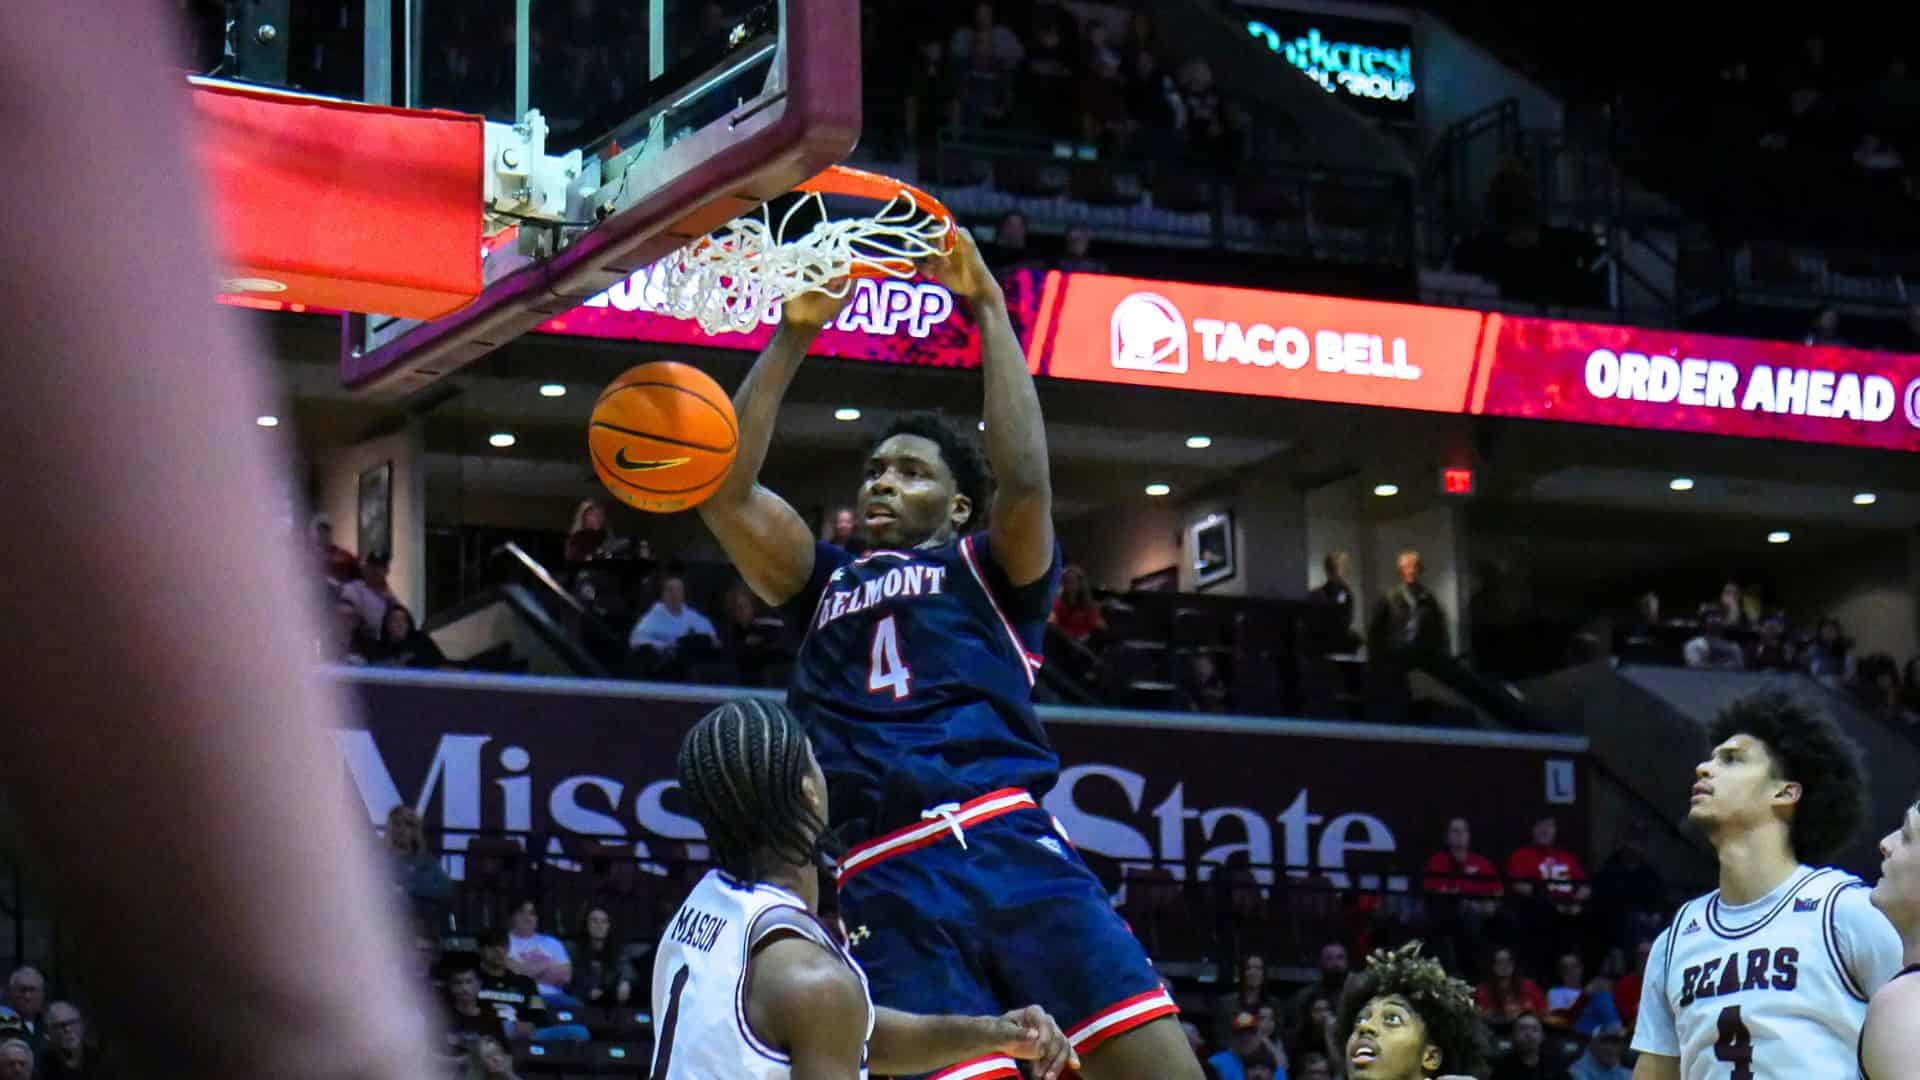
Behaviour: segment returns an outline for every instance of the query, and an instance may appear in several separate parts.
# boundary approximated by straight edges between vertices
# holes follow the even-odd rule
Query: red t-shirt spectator
[[[1585,882],[1586,875],[1583,867],[1574,855],[1556,847],[1529,844],[1513,852],[1507,863],[1507,878],[1517,881],[1539,880],[1552,883],[1547,890],[1553,896],[1573,896],[1576,890],[1573,883]]]
[[[1640,999],[1642,992],[1643,975],[1639,971],[1621,977],[1615,981],[1612,992],[1620,1015],[1630,1026],[1637,1017]]]
[[[1053,614],[1053,624],[1072,641],[1083,642],[1093,633],[1104,626],[1102,614],[1099,606],[1085,607],[1066,607],[1063,602],[1056,602]]]
[[[1434,854],[1425,865],[1425,891],[1432,894],[1478,897],[1500,897],[1504,890],[1498,872],[1490,860],[1477,853],[1468,852],[1464,860],[1456,860],[1450,851],[1441,851]]]
[[[1480,984],[1474,992],[1475,1005],[1485,1018],[1494,1021],[1510,1021],[1527,1012],[1543,1017],[1548,1013],[1546,995],[1533,980],[1522,977],[1514,979],[1506,985],[1504,993],[1499,992],[1491,981]]]

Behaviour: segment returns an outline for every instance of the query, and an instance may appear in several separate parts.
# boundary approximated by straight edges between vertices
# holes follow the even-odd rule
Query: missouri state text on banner
[[[1495,360],[1475,387],[1471,411],[1491,415],[1906,450],[1920,449],[1920,356],[1551,320],[1490,315],[1486,334],[1495,344]]]
[[[1280,874],[1324,874],[1337,885],[1393,891],[1418,890],[1413,874],[1438,845],[1448,817],[1467,816],[1489,850],[1518,845],[1537,813],[1556,813],[1574,847],[1586,831],[1585,740],[1557,737],[1372,728],[1354,725],[1043,709],[1041,714],[1064,766],[1059,783],[1041,798],[1097,873],[1116,889],[1128,865],[1163,864],[1181,878],[1209,866],[1246,865],[1264,885]],[[704,833],[690,817],[674,776],[678,742],[702,714],[724,699],[755,692],[574,680],[361,670],[339,676],[358,697],[365,725],[336,732],[349,782],[372,827],[398,805],[413,806],[449,850],[463,850],[474,833],[519,833],[547,855],[595,851],[646,860],[680,849],[704,859]]]
[[[1483,319],[1480,312],[1218,286],[1071,273],[1060,280],[1057,317],[1046,328],[1044,374],[1058,377],[1155,387],[1450,412],[1463,411]]]

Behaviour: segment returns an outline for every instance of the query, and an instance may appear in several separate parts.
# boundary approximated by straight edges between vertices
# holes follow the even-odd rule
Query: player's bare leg
[[[1204,1073],[1176,1016],[1165,1016],[1108,1040],[1083,1055],[1079,1073],[1086,1080],[1203,1080]]]

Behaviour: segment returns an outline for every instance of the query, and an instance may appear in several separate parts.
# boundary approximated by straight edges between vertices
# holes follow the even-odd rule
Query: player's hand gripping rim
[[[995,1049],[1014,1058],[1035,1063],[1034,1080],[1057,1080],[1067,1068],[1079,1069],[1080,1061],[1069,1040],[1051,1016],[1039,1005],[1031,1005],[1024,1008],[1008,1012],[995,1021],[1005,1032]]]

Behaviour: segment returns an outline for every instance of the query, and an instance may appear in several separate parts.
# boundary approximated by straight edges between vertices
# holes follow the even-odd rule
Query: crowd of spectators
[[[443,668],[453,666],[394,591],[388,579],[391,558],[384,552],[372,552],[360,559],[337,544],[330,517],[317,513],[310,521],[308,531],[309,552],[317,564],[323,609],[331,613],[322,636],[314,645],[319,659],[343,664],[420,668]]]
[[[110,1046],[105,1046],[88,1027],[82,1012],[73,1002],[48,999],[46,979],[37,968],[22,965],[8,976],[4,1002],[0,1007],[0,1080],[120,1080],[130,1075]]]
[[[1639,596],[1634,613],[1615,628],[1615,655],[1625,662],[1681,664],[1694,669],[1803,674],[1920,738],[1920,655],[1903,664],[1887,653],[1862,653],[1839,620],[1824,616],[1810,625],[1794,622],[1786,611],[1765,604],[1762,589],[1729,581],[1715,599],[1699,604],[1688,617],[1671,617],[1664,613],[1659,593],[1649,591]]]

